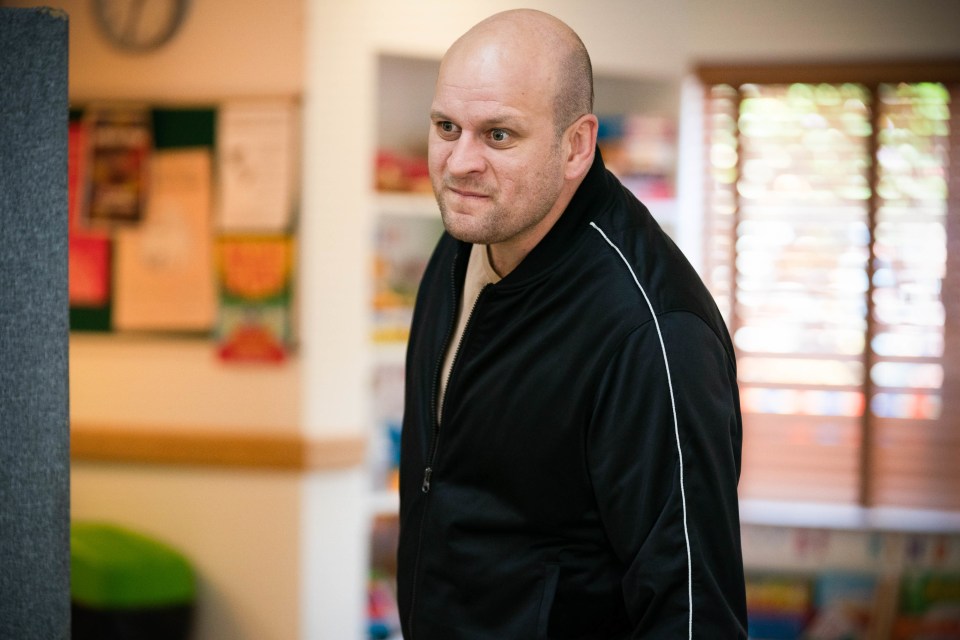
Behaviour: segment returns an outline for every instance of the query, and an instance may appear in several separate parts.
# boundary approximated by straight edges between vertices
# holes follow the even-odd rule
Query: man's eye
[[[454,134],[458,132],[458,127],[451,122],[447,121],[442,121],[438,123],[438,127],[442,133],[447,134]]]
[[[490,133],[490,137],[493,141],[498,143],[505,142],[509,139],[510,135],[506,130],[500,129],[493,129]]]

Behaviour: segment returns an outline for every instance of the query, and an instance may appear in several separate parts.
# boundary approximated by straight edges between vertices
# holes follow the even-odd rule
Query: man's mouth
[[[454,194],[463,198],[473,199],[490,197],[488,195],[480,191],[459,187],[455,187],[447,184],[447,189]]]

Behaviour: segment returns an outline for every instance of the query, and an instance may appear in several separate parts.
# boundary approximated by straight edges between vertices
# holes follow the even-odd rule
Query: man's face
[[[552,105],[555,86],[543,61],[520,56],[505,57],[501,47],[487,45],[449,54],[442,65],[431,110],[431,127],[429,135],[429,166],[432,183],[446,229],[456,238],[476,244],[521,243],[530,236],[539,239],[553,220],[546,220],[556,202],[564,183],[562,147],[555,133]]]

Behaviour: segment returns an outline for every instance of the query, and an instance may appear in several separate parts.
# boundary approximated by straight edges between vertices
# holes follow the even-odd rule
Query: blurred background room
[[[426,172],[428,110],[440,57],[452,41],[484,16],[516,5],[503,1],[293,0],[0,0],[1,7],[55,6],[69,13],[71,514],[74,523],[111,523],[142,533],[184,554],[195,576],[193,640],[350,640],[399,638],[391,576],[397,524],[396,472],[406,330],[420,273],[441,227]],[[575,28],[593,57],[603,157],[676,240],[713,291],[736,342],[745,433],[739,495],[753,639],[960,639],[960,4],[949,0],[530,0]]]

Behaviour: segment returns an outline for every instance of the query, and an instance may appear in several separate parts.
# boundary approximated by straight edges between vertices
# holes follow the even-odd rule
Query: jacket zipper
[[[446,352],[444,348],[436,365],[431,392],[430,410],[432,430],[432,436],[421,486],[421,490],[426,499],[429,495],[433,470],[438,450],[440,431],[440,422],[438,418],[438,400],[440,379],[443,372],[443,364]],[[413,575],[414,584],[411,599],[410,614],[407,626],[414,637],[414,617],[416,609],[420,562],[424,532],[426,505],[424,507],[419,524],[417,552]],[[479,301],[489,284],[483,286],[472,306],[461,336],[456,347],[447,380],[447,386],[443,404],[444,408],[449,394],[449,382],[458,360],[460,351]],[[450,279],[453,302],[457,306],[456,267],[456,260],[454,260]],[[454,314],[443,341],[445,348],[454,332],[458,316]]]
[[[421,487],[423,493],[429,493],[434,464],[436,459],[439,442],[440,430],[440,423],[437,413],[437,399],[439,388],[439,379],[442,373],[443,358],[438,364],[433,390],[431,402],[431,410],[433,429],[432,439]],[[489,285],[487,284],[482,287],[472,305],[465,324],[463,333],[456,346],[447,379],[446,393],[441,407],[445,410],[450,389],[449,384],[458,361],[463,344],[468,334],[472,319],[481,297]],[[448,331],[448,340],[451,332]]]
[[[438,404],[439,387],[447,345],[454,332],[457,322],[457,314],[454,313],[445,333],[443,343],[444,347],[435,366],[430,399],[430,415],[432,434],[421,486],[421,491],[425,494],[429,493],[433,462],[435,457],[439,435]],[[458,305],[456,281],[456,260],[454,260],[451,270],[449,283],[454,307]]]
[[[434,370],[433,381],[431,390],[430,409],[432,435],[421,490],[425,495],[423,499],[427,499],[430,487],[430,477],[432,473],[432,462],[436,448],[436,442],[439,436],[439,424],[437,418],[437,397],[439,389],[439,380],[442,373],[443,360],[445,353],[444,349]],[[415,637],[414,630],[414,619],[415,615],[420,571],[419,571],[424,532],[427,505],[425,503],[421,516],[418,531],[417,551],[414,566],[410,610],[408,621],[408,625],[411,635]],[[457,306],[456,275],[456,259],[454,259],[450,275],[451,288],[453,304]],[[456,326],[457,317],[454,313],[452,319],[448,325],[443,341],[444,347],[452,336]]]

